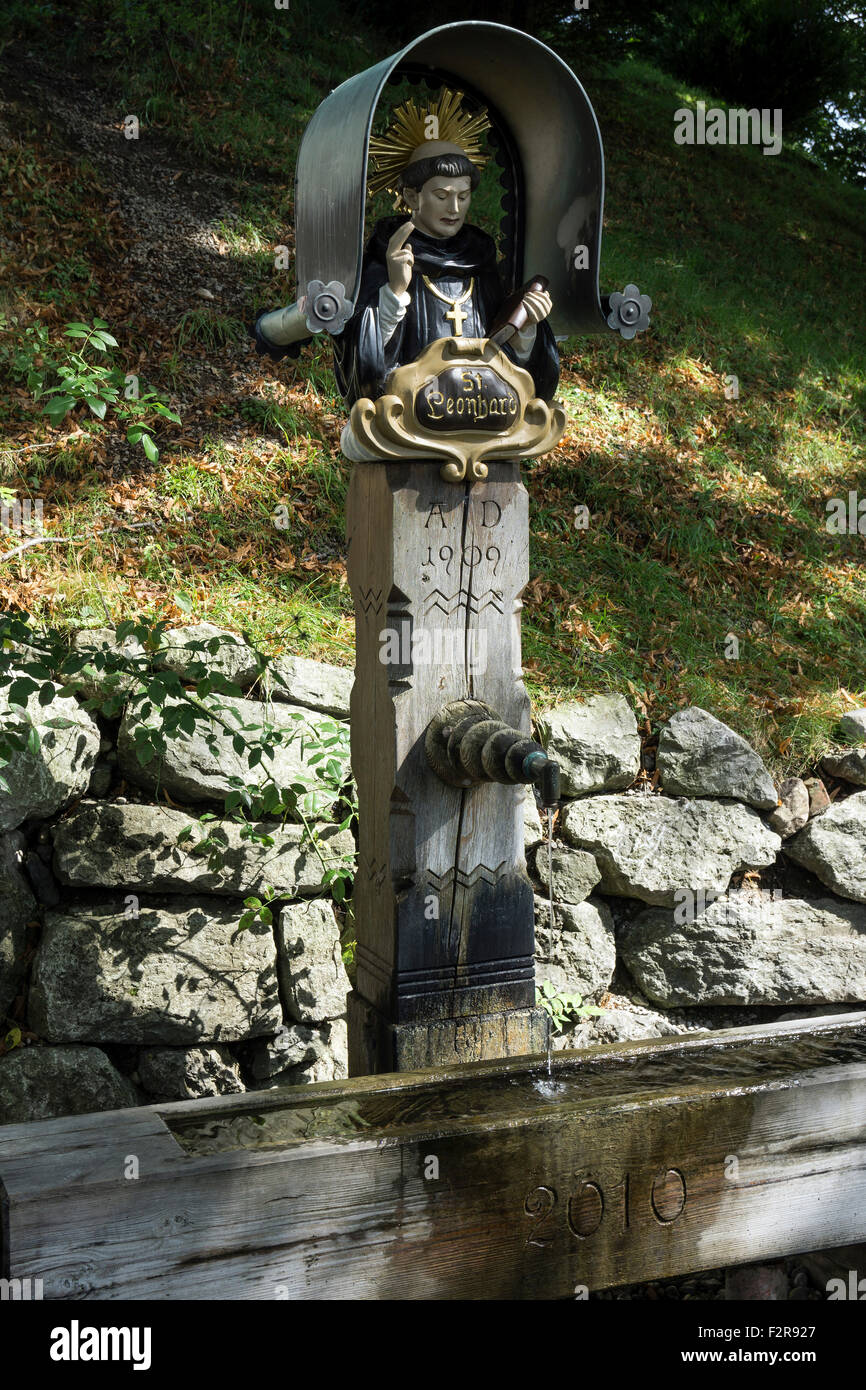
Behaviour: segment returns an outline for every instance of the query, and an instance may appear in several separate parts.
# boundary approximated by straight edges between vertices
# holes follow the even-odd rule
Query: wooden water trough
[[[42,1280],[44,1299],[564,1299],[602,1288],[866,1240],[866,1012],[555,1054],[521,1058],[78,1116],[0,1128],[3,1278]]]

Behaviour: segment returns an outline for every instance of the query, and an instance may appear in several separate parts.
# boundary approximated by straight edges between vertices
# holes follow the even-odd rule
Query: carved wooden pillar
[[[490,462],[486,480],[454,484],[443,480],[435,461],[355,464],[348,499],[348,567],[356,614],[356,677],[351,700],[352,762],[360,793],[360,845],[354,904],[357,929],[357,980],[349,1002],[349,1065],[353,1075],[541,1052],[548,1044],[547,1016],[535,1007],[533,891],[524,870],[522,786],[489,783],[461,790],[440,780],[427,763],[423,738],[431,720],[445,703],[466,698],[483,699],[512,727],[530,732],[529,702],[521,678],[520,633],[521,594],[528,579],[528,500],[516,462]]]

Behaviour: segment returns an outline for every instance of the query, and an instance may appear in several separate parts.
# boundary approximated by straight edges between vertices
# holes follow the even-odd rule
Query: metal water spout
[[[556,807],[560,796],[560,767],[556,761],[548,757],[541,745],[518,730],[508,726],[490,706],[478,700],[463,700],[446,704],[430,722],[425,735],[425,749],[429,765],[442,780],[453,786],[466,788],[486,782],[510,784],[536,784],[539,788],[543,807]]]

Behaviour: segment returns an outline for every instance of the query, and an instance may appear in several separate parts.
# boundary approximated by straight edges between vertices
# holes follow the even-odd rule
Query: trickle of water
[[[551,948],[555,921],[554,914],[553,881],[553,807],[546,807],[547,825],[547,848],[549,903],[549,928],[551,935]],[[547,1070],[548,1082],[552,1077],[552,1046],[549,1040],[547,1052]]]
[[[549,928],[552,934],[554,927],[553,877],[552,863],[553,845],[553,809],[549,806],[546,810],[547,820],[547,844],[549,899]]]

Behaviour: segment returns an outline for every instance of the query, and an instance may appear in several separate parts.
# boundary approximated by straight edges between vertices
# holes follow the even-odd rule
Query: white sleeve
[[[525,330],[515,333],[510,341],[516,358],[519,363],[527,361],[535,345],[537,325],[533,322]]]
[[[407,307],[411,301],[411,295],[406,291],[398,295],[393,292],[388,284],[384,284],[379,291],[379,316],[383,345],[387,343],[393,335],[398,325],[405,316]]]

